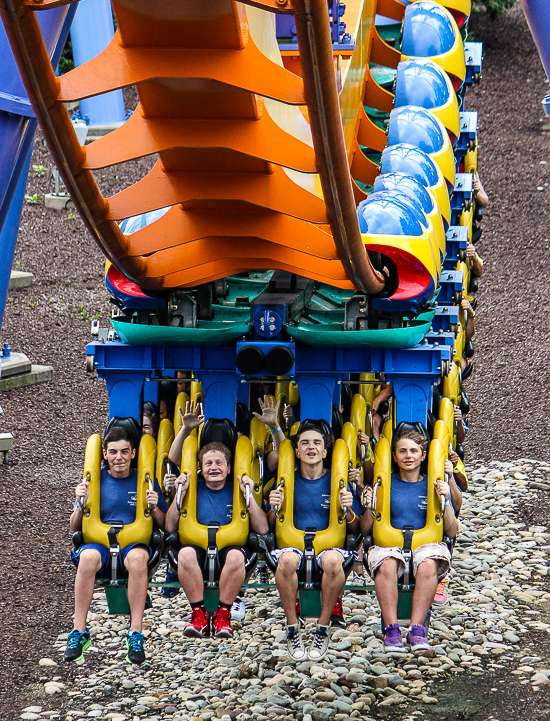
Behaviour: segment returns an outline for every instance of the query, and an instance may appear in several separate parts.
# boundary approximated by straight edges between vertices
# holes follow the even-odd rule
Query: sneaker
[[[330,638],[330,627],[321,625],[318,622],[312,643],[308,651],[308,657],[310,661],[321,661],[325,656],[328,649]]]
[[[208,612],[196,606],[192,611],[191,622],[184,627],[183,635],[187,637],[193,637],[197,638],[210,635],[210,616]]]
[[[179,588],[170,586],[166,587],[162,587],[161,591],[161,595],[165,598],[172,598],[176,596],[179,592]],[[174,583],[178,581],[178,576],[177,572],[173,571],[172,569],[168,568],[166,575],[165,582],[168,583]]]
[[[129,662],[133,664],[143,664],[145,660],[145,654],[143,646],[144,642],[144,638],[142,633],[135,631],[131,633],[128,630],[127,634],[126,643],[128,652],[126,659]]]
[[[231,609],[231,619],[242,623],[245,617],[246,613],[246,604],[244,595],[238,595],[235,599]]]
[[[405,646],[402,638],[400,626],[397,624],[391,624],[386,627],[384,631],[384,647],[387,652],[405,652]]]
[[[291,658],[297,661],[305,660],[306,654],[305,646],[301,634],[300,623],[292,625],[287,625],[286,632],[287,630],[287,646],[288,652]]]
[[[75,629],[69,633],[67,641],[67,646],[65,650],[63,660],[66,662],[70,662],[78,660],[83,657],[83,652],[88,649],[91,643],[89,632],[89,628],[84,632],[80,632]]]
[[[342,603],[340,599],[338,599],[333,610],[330,621],[332,626],[337,626],[342,628],[346,628],[346,622],[343,615],[343,610]]]
[[[258,564],[257,569],[257,582],[260,584],[268,584],[269,582],[267,565],[264,563],[262,564]]]
[[[412,651],[426,650],[431,648],[424,626],[414,625],[410,627],[407,636],[407,641],[410,645]]]
[[[439,583],[437,587],[436,593],[434,597],[433,603],[436,605],[444,605],[448,603],[448,591],[449,577],[445,576]]]
[[[213,631],[216,638],[231,638],[233,634],[233,630],[231,626],[230,617],[230,610],[224,607],[218,609],[213,615],[212,620]]]

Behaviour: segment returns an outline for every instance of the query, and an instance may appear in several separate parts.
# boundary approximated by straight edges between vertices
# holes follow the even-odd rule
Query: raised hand
[[[182,426],[185,431],[190,432],[201,425],[204,422],[205,418],[202,412],[202,403],[193,403],[193,401],[187,401],[184,413],[182,408],[179,409],[182,421]]]
[[[264,400],[258,399],[259,404],[262,411],[261,415],[256,412],[252,414],[265,424],[271,430],[275,430],[279,425],[278,416],[280,401],[275,402],[272,396],[264,396]]]

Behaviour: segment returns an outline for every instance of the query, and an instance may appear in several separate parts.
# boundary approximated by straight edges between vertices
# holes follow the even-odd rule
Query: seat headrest
[[[233,458],[237,441],[237,429],[231,420],[226,418],[222,419],[210,418],[204,424],[200,436],[200,446],[199,450],[209,443],[218,442],[226,446],[230,451]]]
[[[236,428],[238,432],[244,435],[248,436],[250,432],[250,425],[253,417],[251,412],[245,403],[239,402],[236,409]]]

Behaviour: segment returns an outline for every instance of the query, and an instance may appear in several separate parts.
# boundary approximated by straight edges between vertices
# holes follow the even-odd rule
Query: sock
[[[191,603],[191,609],[193,610],[198,607],[199,608],[204,611],[205,611],[205,609],[204,600],[201,600],[201,601],[193,603]]]
[[[227,608],[225,609],[231,610],[232,606],[232,604],[224,603],[220,601],[219,603],[218,610],[220,610],[223,608]]]

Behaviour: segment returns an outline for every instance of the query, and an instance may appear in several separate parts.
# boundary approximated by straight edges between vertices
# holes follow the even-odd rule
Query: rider
[[[221,526],[230,523],[233,516],[233,483],[228,482],[231,466],[231,453],[224,444],[212,442],[203,447],[199,453],[199,461],[203,478],[197,484],[197,522],[202,525],[218,522]],[[184,628],[183,635],[190,637],[200,637],[210,634],[210,617],[204,606],[204,583],[202,571],[206,558],[206,549],[190,545],[181,547],[178,554],[178,575],[180,583],[191,605],[192,613],[191,622]],[[220,551],[219,605],[211,620],[215,637],[229,638],[233,633],[230,620],[230,612],[235,599],[245,580],[245,565],[249,557],[247,549],[239,546],[228,546]],[[250,526],[256,533],[265,534],[268,530],[266,515],[252,496],[253,480],[244,474],[237,477],[243,495],[248,485],[251,491],[250,511]],[[177,532],[179,526],[180,513],[176,503],[172,503],[166,518],[166,528],[169,533]],[[183,499],[189,485],[189,477],[182,473],[176,480],[176,495],[181,485],[181,495]]]
[[[135,522],[136,516],[137,469],[131,467],[136,453],[132,436],[126,428],[114,426],[107,431],[103,440],[103,456],[108,466],[101,469],[100,488],[100,520],[107,525],[120,520],[126,525]],[[72,556],[76,565],[74,630],[69,634],[67,647],[64,654],[64,661],[74,661],[80,659],[90,644],[90,635],[86,625],[87,614],[93,595],[96,574],[102,570],[109,558],[109,547],[90,542],[81,546]],[[141,665],[145,659],[143,647],[142,622],[146,599],[148,579],[147,574],[147,565],[152,549],[145,543],[135,543],[121,549],[121,557],[128,574],[128,597],[130,608],[130,628],[127,634],[127,661]],[[164,528],[166,503],[157,481],[153,490],[146,490],[146,500],[150,507],[153,520],[160,529]],[[89,483],[84,479],[75,489],[76,500],[70,520],[70,528],[73,533],[82,530],[83,510],[78,500],[88,497]]]
[[[293,516],[295,529],[303,530],[313,526],[319,531],[328,528],[330,516],[331,472],[323,466],[328,449],[335,439],[331,434],[325,433],[321,426],[309,421],[291,439],[299,465],[294,475],[294,501]],[[317,556],[317,561],[322,571],[321,591],[322,595],[322,608],[313,640],[308,653],[310,660],[320,661],[326,654],[330,638],[329,631],[331,615],[345,583],[343,564],[351,552],[341,548],[331,548],[321,551]],[[304,659],[306,654],[296,610],[296,599],[298,587],[298,572],[303,552],[295,547],[287,547],[274,550],[271,555],[277,564],[275,579],[287,620],[287,644],[290,656],[296,660]],[[342,487],[339,496],[341,508],[347,508],[346,519],[348,531],[358,531],[359,521],[355,511],[362,512],[360,504],[350,491]],[[273,509],[281,506],[285,494],[280,486],[269,494],[268,520],[271,529],[275,527],[276,517]]]
[[[392,441],[392,454],[399,471],[391,474],[390,516],[392,528],[402,528],[407,525],[420,530],[426,525],[426,509],[428,489],[428,475],[421,473],[421,465],[426,456],[428,441],[426,436],[416,430],[405,428],[396,432]],[[410,623],[407,639],[413,651],[431,648],[423,625],[434,598],[438,583],[447,573],[450,567],[450,554],[445,542],[423,544],[413,550],[413,574],[416,581]],[[387,651],[404,651],[404,646],[397,618],[398,578],[405,572],[405,560],[402,547],[388,547],[372,546],[368,553],[368,564],[370,573],[374,578],[375,590],[385,624],[384,644]],[[443,515],[443,533],[450,538],[455,538],[458,528],[458,522],[450,501],[450,487],[446,481],[438,480],[435,485],[438,495],[446,500]],[[363,536],[371,535],[374,518],[371,508],[373,488],[366,488],[366,509],[361,520],[361,532]]]

